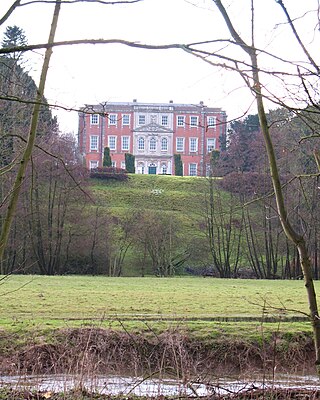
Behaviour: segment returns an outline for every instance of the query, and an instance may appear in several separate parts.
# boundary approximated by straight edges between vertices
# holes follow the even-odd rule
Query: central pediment
[[[173,130],[157,124],[153,122],[146,125],[140,126],[134,129],[134,132],[151,132],[168,133],[172,133],[173,131]]]

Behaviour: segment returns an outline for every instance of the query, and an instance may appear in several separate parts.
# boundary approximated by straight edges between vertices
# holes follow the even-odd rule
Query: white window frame
[[[99,164],[99,161],[95,160],[91,160],[89,163],[89,167],[90,171],[92,169],[98,168]]]
[[[168,141],[167,137],[162,137],[161,140],[161,151],[163,152],[167,152],[168,150]]]
[[[207,128],[215,128],[216,126],[216,117],[212,116],[208,116],[207,119]]]
[[[189,176],[197,176],[197,163],[189,163]]]
[[[130,137],[128,136],[121,136],[121,150],[125,151],[129,151],[130,147]],[[125,139],[127,139],[127,143],[125,143]],[[124,145],[127,144],[126,146]]]
[[[141,151],[144,150],[145,150],[145,139],[143,137],[139,137],[137,140],[137,149]],[[141,145],[142,143],[143,145],[143,146]]]
[[[143,162],[139,162],[141,163],[138,163],[137,168],[137,173],[140,174],[144,174],[145,168],[145,164]]]
[[[99,143],[99,136],[97,135],[90,135],[90,151],[98,151]]]
[[[161,125],[164,126],[168,126],[169,124],[169,119],[168,115],[162,115],[161,118]]]
[[[167,174],[167,172],[168,168],[166,164],[162,164],[161,167],[161,174]]]
[[[111,163],[111,167],[116,168],[116,161],[112,160]]]
[[[115,135],[112,135],[108,136],[108,146],[110,150],[116,150],[117,146],[117,137]]]
[[[207,138],[207,153],[209,153],[216,149],[216,138]]]
[[[185,116],[179,115],[177,117],[177,127],[185,127]]]
[[[157,142],[156,138],[152,137],[151,137],[149,141],[149,151],[156,151],[157,149]]]
[[[117,114],[109,114],[108,117],[108,125],[111,126],[116,126],[117,124]]]
[[[198,152],[198,138],[191,137],[190,139],[189,137],[189,152],[192,153],[190,152],[194,153]]]
[[[141,114],[139,115],[138,116],[138,125],[145,125],[146,123],[146,116],[145,114]]]
[[[185,146],[185,138],[183,137],[177,137],[176,140],[176,151],[179,152],[184,152]],[[179,145],[183,144],[182,145],[182,146]]]
[[[130,114],[122,114],[122,126],[129,126],[130,124]]]
[[[99,125],[99,114],[91,114],[90,117],[90,125]]]
[[[197,116],[190,116],[190,126],[193,127],[198,127],[198,125],[199,117]]]
[[[126,166],[125,161],[121,161],[121,167],[122,169],[126,169]]]

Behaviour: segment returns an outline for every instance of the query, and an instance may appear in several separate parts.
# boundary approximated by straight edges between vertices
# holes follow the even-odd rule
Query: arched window
[[[149,146],[149,150],[156,150],[156,140],[153,136],[152,138],[150,138]]]
[[[143,137],[140,137],[138,140],[138,150],[144,150],[145,148],[145,141]]]
[[[164,138],[161,139],[161,151],[168,151],[168,139],[164,137]]]

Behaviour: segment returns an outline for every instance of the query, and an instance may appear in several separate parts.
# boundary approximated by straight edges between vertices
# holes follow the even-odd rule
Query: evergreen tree
[[[19,27],[15,25],[13,26],[8,26],[4,34],[4,37],[1,44],[3,49],[4,48],[8,48],[27,45],[27,39],[24,33],[23,29],[19,28]],[[21,57],[22,52],[11,52],[13,53],[8,53],[5,57],[18,61]]]
[[[133,155],[129,153],[125,153],[125,167],[127,171],[127,172],[131,173],[135,173],[135,159],[134,155]]]
[[[251,172],[255,170],[256,166],[260,164],[260,158],[261,154],[256,152],[253,144],[256,142],[260,129],[258,115],[249,115],[242,120],[232,121],[228,135],[228,145],[225,151],[222,150],[221,156],[219,162],[219,172],[223,175],[236,171],[239,172]]]
[[[33,106],[26,101],[32,101],[36,98],[37,92],[37,86],[34,81],[17,61],[21,58],[21,53],[16,52],[0,57],[0,94],[2,98],[0,101],[0,166],[9,164],[14,158],[15,152],[23,145],[22,141],[13,138],[16,136],[27,137]],[[44,97],[42,100],[43,105],[40,111],[37,136],[42,137],[53,133],[57,133],[58,129],[57,119],[53,116]],[[6,28],[1,44],[4,49],[27,44],[27,40],[22,29],[16,26],[10,27]]]
[[[211,174],[213,174],[213,172],[216,166],[220,156],[220,151],[218,150],[212,150],[210,156],[210,160]]]
[[[180,154],[174,154],[175,173],[176,176],[183,176],[183,166],[181,156]]]
[[[103,167],[108,167],[112,166],[112,162],[110,154],[110,149],[109,147],[105,147],[104,150],[103,163]]]

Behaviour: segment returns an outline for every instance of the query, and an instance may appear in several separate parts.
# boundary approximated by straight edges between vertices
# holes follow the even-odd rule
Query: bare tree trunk
[[[239,47],[249,55],[251,62],[253,84],[251,90],[253,91],[257,105],[260,124],[268,157],[270,173],[274,190],[278,214],[285,233],[289,240],[293,242],[297,249],[300,257],[301,266],[303,271],[305,287],[306,287],[311,320],[312,324],[315,348],[315,363],[319,377],[320,375],[320,323],[315,290],[312,275],[312,271],[310,258],[305,240],[299,233],[295,231],[289,221],[283,195],[276,158],[272,141],[268,126],[259,76],[259,71],[257,59],[257,52],[254,45],[252,36],[252,45],[247,45],[238,34],[234,28],[227,12],[220,0],[214,0],[214,1],[225,21],[231,35]]]
[[[265,142],[266,148],[268,155],[270,171],[276,200],[279,217],[286,236],[294,243],[299,253],[301,265],[304,277],[305,287],[306,287],[310,313],[314,336],[316,365],[318,374],[320,375],[320,323],[312,272],[311,263],[306,243],[303,237],[294,230],[289,221],[285,204],[278,171],[276,159],[266,117],[261,90],[258,71],[257,58],[255,50],[251,50],[251,58],[253,69],[253,77],[260,123]]]
[[[41,103],[43,99],[44,91],[50,60],[52,53],[52,47],[48,47],[46,50],[37,94],[31,120],[31,124],[27,141],[27,144],[20,162],[11,197],[9,201],[8,208],[3,223],[0,239],[0,265],[3,258],[5,248],[7,244],[12,223],[16,210],[18,202],[22,184],[25,178],[26,169],[31,157],[35,142],[40,109]],[[56,0],[56,3],[53,16],[48,42],[49,45],[53,43],[57,26],[61,3],[61,0]],[[1,271],[2,274],[5,271]]]

